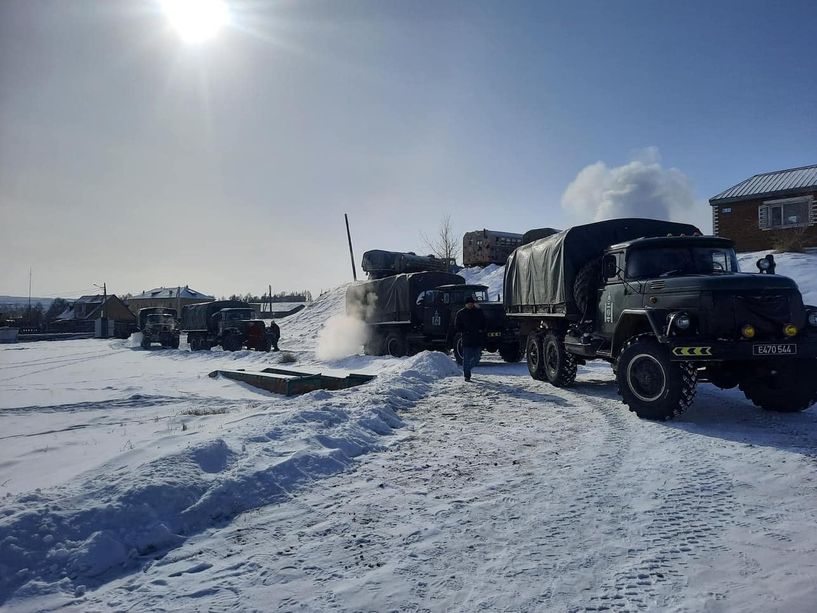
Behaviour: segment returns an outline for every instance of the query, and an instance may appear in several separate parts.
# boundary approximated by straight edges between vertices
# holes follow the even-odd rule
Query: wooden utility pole
[[[357,281],[355,261],[349,224],[348,214],[344,214],[346,226],[347,236],[349,246],[352,268],[354,281]]]

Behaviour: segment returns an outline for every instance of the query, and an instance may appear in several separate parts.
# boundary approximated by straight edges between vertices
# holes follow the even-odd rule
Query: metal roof
[[[153,299],[166,299],[173,298],[211,300],[215,297],[200,293],[186,286],[181,288],[177,287],[166,288],[162,287],[153,289],[131,297],[130,300]]]
[[[755,175],[748,179],[710,198],[710,203],[728,201],[744,200],[760,196],[785,195],[799,192],[805,190],[817,189],[817,164],[813,165]]]

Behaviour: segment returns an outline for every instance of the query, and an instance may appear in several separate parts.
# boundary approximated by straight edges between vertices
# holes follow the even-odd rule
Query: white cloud
[[[586,222],[625,217],[643,217],[696,223],[700,226],[708,220],[709,208],[705,203],[696,201],[692,184],[688,177],[676,168],[662,168],[659,150],[655,147],[650,147],[636,153],[630,162],[621,166],[609,167],[602,161],[584,167],[563,193],[561,203],[563,208],[579,222]]]

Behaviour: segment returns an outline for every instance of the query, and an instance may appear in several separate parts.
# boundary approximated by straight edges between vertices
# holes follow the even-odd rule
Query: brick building
[[[726,237],[735,241],[737,250],[741,252],[773,249],[780,245],[798,245],[802,247],[817,247],[817,165],[814,165],[756,175],[709,199],[712,210],[714,235]]]
[[[484,229],[465,233],[463,240],[463,263],[464,267],[477,266],[484,266],[492,264],[504,265],[508,257],[522,242],[522,234],[494,231]]]

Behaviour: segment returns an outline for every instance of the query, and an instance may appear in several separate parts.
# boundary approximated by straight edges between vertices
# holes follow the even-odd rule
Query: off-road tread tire
[[[237,351],[241,350],[243,343],[242,343],[239,335],[235,334],[229,334],[222,340],[222,348],[226,351]]]
[[[817,360],[798,360],[800,368],[807,372],[799,372],[793,378],[799,385],[794,389],[783,390],[770,388],[762,384],[762,379],[752,378],[745,379],[739,383],[739,387],[747,399],[759,408],[773,412],[792,413],[804,411],[817,403]]]
[[[461,349],[462,349],[461,343],[462,337],[462,333],[458,333],[455,334],[452,345],[452,353],[454,357],[457,364],[462,366],[464,359]]]
[[[533,332],[528,335],[526,342],[525,350],[526,361],[530,376],[535,380],[545,381],[544,368],[544,362],[542,348],[542,338],[540,333]],[[532,354],[531,349],[535,349],[538,356],[538,363],[534,364],[531,358]]]
[[[151,345],[151,341],[148,339],[143,335],[143,336],[140,343],[142,349],[149,349]]]
[[[595,303],[598,290],[601,284],[602,258],[595,258],[583,266],[579,271],[575,278],[573,290],[573,297],[576,304],[583,319],[592,319],[594,315],[591,308]]]
[[[542,349],[543,367],[543,372],[545,379],[552,385],[556,387],[569,387],[575,383],[577,372],[577,365],[575,357],[566,350],[563,336],[559,335],[554,332],[550,332],[544,336],[541,345]],[[551,345],[555,346],[558,354],[558,361],[555,373],[550,373],[547,364],[548,347]]]
[[[692,362],[674,362],[670,360],[669,350],[658,342],[652,334],[642,334],[627,341],[622,348],[614,367],[618,392],[624,404],[640,418],[656,421],[667,421],[681,416],[693,404],[697,389],[697,370]],[[637,345],[645,346],[643,351],[660,357],[667,375],[670,380],[667,385],[677,389],[671,391],[672,399],[663,405],[641,406],[645,404],[621,384],[627,370],[622,368],[622,358],[630,348]]]
[[[408,344],[404,335],[396,332],[391,332],[386,335],[384,342],[384,353],[392,357],[404,357],[408,355]]]

